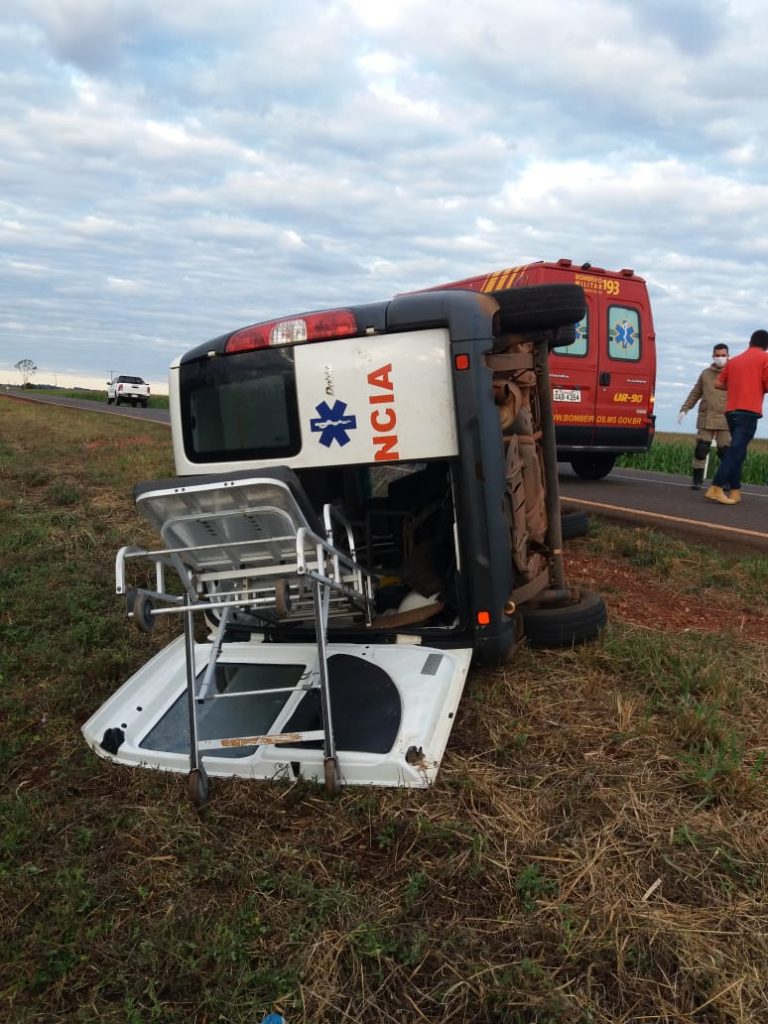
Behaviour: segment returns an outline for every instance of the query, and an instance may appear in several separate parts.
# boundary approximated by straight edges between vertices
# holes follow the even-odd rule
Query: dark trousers
[[[756,413],[738,410],[725,413],[731,435],[731,444],[726,450],[719,468],[712,482],[714,486],[734,490],[740,489],[742,468],[747,452],[748,447],[756,432],[758,417]]]

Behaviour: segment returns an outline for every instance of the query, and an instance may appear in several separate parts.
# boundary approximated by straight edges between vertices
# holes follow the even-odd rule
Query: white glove
[[[686,413],[685,411],[681,411],[678,415],[677,420],[678,424],[682,423],[685,417]]]

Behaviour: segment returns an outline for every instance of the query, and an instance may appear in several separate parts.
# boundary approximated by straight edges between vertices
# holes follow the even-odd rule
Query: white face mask
[[[712,358],[714,364],[717,368],[721,368],[725,366],[728,360],[728,356],[716,356]]]

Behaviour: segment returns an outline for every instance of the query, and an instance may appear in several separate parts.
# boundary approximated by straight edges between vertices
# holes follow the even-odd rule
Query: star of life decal
[[[335,441],[342,447],[350,442],[349,431],[357,429],[356,416],[346,414],[347,403],[336,399],[332,407],[324,400],[315,407],[319,417],[310,419],[310,430],[320,434],[319,441],[322,446],[329,447]]]
[[[622,323],[617,323],[615,327],[615,342],[625,349],[629,348],[635,344],[636,339],[634,335],[634,327],[625,319]]]

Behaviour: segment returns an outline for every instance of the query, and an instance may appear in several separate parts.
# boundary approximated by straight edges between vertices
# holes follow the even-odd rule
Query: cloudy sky
[[[102,383],[110,372],[137,373],[163,386],[172,357],[228,328],[307,309],[369,300],[530,260],[566,258],[610,268],[632,267],[650,282],[659,348],[658,410],[661,428],[674,428],[674,415],[717,340],[740,352],[754,327],[768,327],[768,144],[768,21],[758,0],[536,0],[183,0],[3,0],[0,21],[0,382],[18,380],[15,362],[30,357],[39,367],[38,381]]]

